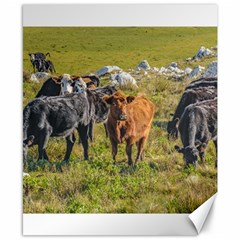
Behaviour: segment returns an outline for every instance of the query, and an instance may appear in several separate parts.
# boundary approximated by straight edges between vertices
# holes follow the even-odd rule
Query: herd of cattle
[[[28,147],[38,144],[38,159],[43,159],[48,160],[46,149],[49,137],[65,137],[67,146],[65,156],[63,162],[67,164],[76,139],[74,131],[76,129],[79,136],[79,142],[82,144],[84,152],[84,159],[88,161],[89,140],[93,141],[94,123],[103,123],[105,128],[106,136],[110,139],[112,150],[112,156],[115,163],[119,144],[126,142],[126,151],[129,165],[133,165],[132,154],[132,147],[135,143],[137,147],[137,155],[135,159],[135,163],[144,158],[144,149],[151,128],[151,124],[154,117],[155,107],[153,103],[144,96],[127,96],[121,91],[110,85],[100,87],[100,80],[96,75],[80,76],[71,76],[67,73],[59,77],[51,77],[45,81],[34,99],[26,105],[23,111],[23,159],[25,165],[27,158]],[[198,157],[203,161],[205,155],[207,143],[212,139],[217,149],[217,78],[202,78],[190,83],[185,90],[182,96],[171,121],[168,123],[167,130],[169,139],[176,139],[179,131],[183,147],[175,146],[176,151],[183,153],[185,163],[196,165]],[[43,66],[45,72],[48,65],[45,65],[46,59],[46,55],[39,53],[30,53],[30,59],[34,67]],[[51,68],[54,69],[53,65],[50,61]]]

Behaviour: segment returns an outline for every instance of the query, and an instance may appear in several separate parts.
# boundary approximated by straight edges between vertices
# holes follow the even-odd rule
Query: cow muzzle
[[[123,121],[127,119],[127,115],[123,114],[122,113],[119,117],[119,120],[122,121]]]

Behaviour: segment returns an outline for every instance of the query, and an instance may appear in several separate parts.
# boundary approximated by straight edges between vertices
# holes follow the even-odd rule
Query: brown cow
[[[131,153],[133,144],[136,143],[138,151],[135,163],[140,159],[143,160],[144,147],[148,137],[151,126],[151,124],[154,114],[155,107],[153,103],[149,100],[143,96],[126,96],[122,91],[118,91],[110,96],[104,96],[103,98],[110,106],[110,111],[107,122],[107,128],[112,147],[112,155],[115,162],[118,149],[118,144],[122,143],[126,140],[126,151],[128,158],[128,164],[131,165],[133,164]]]

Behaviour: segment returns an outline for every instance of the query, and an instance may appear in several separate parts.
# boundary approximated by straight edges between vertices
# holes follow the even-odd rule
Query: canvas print
[[[214,194],[217,193],[217,27],[23,27],[23,186],[23,213],[157,213],[191,213]]]

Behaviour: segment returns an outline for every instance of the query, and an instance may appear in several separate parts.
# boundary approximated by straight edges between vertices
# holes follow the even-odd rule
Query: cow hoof
[[[56,170],[59,172],[63,172],[62,167],[62,163],[57,163],[56,166]]]

